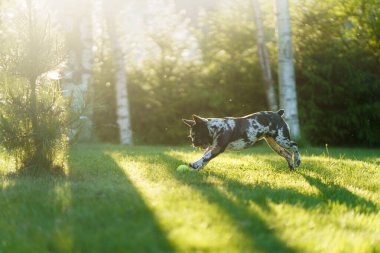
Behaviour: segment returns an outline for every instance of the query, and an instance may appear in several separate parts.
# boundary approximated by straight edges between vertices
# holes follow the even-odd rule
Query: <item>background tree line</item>
[[[82,1],[80,6],[74,1],[51,2],[42,0],[4,1],[1,5],[0,33],[1,47],[1,119],[2,143],[8,143],[15,153],[28,155],[25,150],[32,150],[32,160],[51,155],[44,146],[50,143],[60,149],[68,136],[84,125],[91,129],[87,139],[109,142],[120,142],[120,126],[127,126],[126,122],[131,122],[134,144],[186,144],[187,129],[182,124],[181,119],[194,113],[207,117],[239,116],[262,110],[269,110],[265,84],[260,63],[257,41],[258,34],[253,1],[247,0],[216,1],[205,9],[181,10],[183,1]],[[296,2],[290,1],[299,114],[303,141],[316,145],[326,144],[380,146],[380,39],[380,3],[375,0],[331,0],[325,1],[301,0]],[[275,16],[272,4],[265,1],[259,1],[262,13],[263,37],[270,56],[273,83],[277,84],[277,44]],[[75,121],[85,103],[91,104],[90,108],[79,121]],[[81,98],[79,104],[72,101],[84,91],[90,93],[90,99]],[[130,115],[120,109],[127,96]],[[71,93],[71,101],[58,96],[62,91]],[[67,132],[63,129],[71,122],[80,122]],[[62,107],[72,107],[72,113],[63,113]],[[20,139],[14,130],[16,124]],[[275,84],[275,94],[280,92]],[[34,138],[26,135],[29,130]],[[121,140],[132,137],[127,134]],[[39,146],[32,143],[46,143]]]
[[[239,0],[226,2],[209,11],[201,11],[195,20],[189,21],[185,13],[178,13],[174,7],[169,11],[165,12],[166,18],[159,17],[163,13],[150,15],[148,20],[156,20],[150,24],[160,32],[149,34],[152,43],[147,53],[151,56],[141,60],[138,64],[132,60],[127,64],[132,125],[136,143],[173,144],[185,143],[186,130],[179,119],[195,113],[209,117],[236,116],[269,109],[266,101],[265,88],[258,58],[253,8],[250,1]],[[301,127],[304,140],[316,145],[332,144],[337,145],[353,145],[374,146],[380,144],[380,69],[379,63],[380,41],[380,3],[376,1],[354,0],[334,0],[324,1],[304,0],[291,3],[291,12],[297,88]],[[114,103],[105,103],[105,110],[95,112],[95,126],[97,134],[101,140],[114,142],[118,140],[117,131],[110,126],[116,120]],[[277,73],[277,61],[274,13],[270,4],[262,1],[263,21],[266,44],[269,50],[273,73]],[[113,101],[113,83],[111,79],[104,80],[105,72],[111,69],[102,68],[96,83],[96,90],[103,101]],[[179,30],[186,39],[181,40],[172,34]],[[131,55],[134,49],[128,46],[127,50]],[[112,64],[112,57],[105,60]],[[273,75],[276,84],[278,75]]]

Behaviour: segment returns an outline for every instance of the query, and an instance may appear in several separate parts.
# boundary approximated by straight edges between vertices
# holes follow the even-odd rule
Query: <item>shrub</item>
[[[1,83],[0,120],[0,144],[9,154],[15,158],[17,170],[34,174],[42,172],[50,172],[55,171],[58,167],[62,170],[67,146],[66,130],[67,123],[63,100],[57,83],[47,82],[38,83],[37,95],[37,115],[32,115],[33,111],[31,110],[28,89],[25,90],[26,80],[19,78],[2,78]],[[38,122],[36,130],[32,126],[32,118],[36,116]]]

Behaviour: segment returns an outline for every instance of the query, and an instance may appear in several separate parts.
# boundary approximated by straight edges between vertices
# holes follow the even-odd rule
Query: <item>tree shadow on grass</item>
[[[234,202],[230,200],[219,190],[211,183],[206,180],[209,175],[202,172],[201,173],[195,172],[190,177],[190,183],[189,180],[189,175],[193,172],[185,173],[180,173],[173,169],[169,171],[172,177],[181,182],[192,187],[194,189],[199,192],[210,202],[215,204],[227,214],[234,222],[237,228],[247,239],[251,241],[250,245],[247,246],[251,248],[244,250],[251,251],[274,252],[296,252],[296,250],[285,243],[276,235],[276,231],[260,217],[260,215],[242,205],[238,205]],[[161,154],[162,162],[167,164],[169,166],[172,164],[183,164],[183,161],[177,159],[169,155]]]
[[[274,188],[267,184],[263,183],[256,183],[251,185],[242,183],[237,180],[225,177],[217,173],[213,172],[211,175],[224,181],[228,191],[237,197],[240,203],[247,204],[251,201],[258,205],[263,209],[268,212],[272,211],[269,205],[269,201],[279,204],[284,204],[284,203],[297,206],[300,206],[305,209],[312,209],[316,207],[321,205],[321,200],[317,196],[313,195],[302,194],[295,190],[290,188]]]
[[[214,172],[209,173],[214,177],[224,180],[227,188],[242,202],[252,201],[259,205],[265,210],[270,211],[270,209],[268,205],[269,201],[280,204],[286,203],[287,204],[300,206],[305,209],[314,209],[318,207],[320,210],[330,212],[328,211],[332,208],[327,205],[330,202],[335,202],[341,205],[345,205],[349,209],[354,210],[360,213],[377,213],[380,209],[372,202],[356,195],[344,188],[333,184],[324,184],[321,180],[308,176],[303,175],[304,178],[312,185],[317,187],[321,194],[304,194],[290,188],[273,188],[268,185],[264,184],[246,185],[236,180],[224,177]]]
[[[337,177],[330,170],[318,163],[309,161],[303,164],[293,172],[288,173],[296,173],[300,175],[312,186],[316,187],[319,191],[320,195],[316,196],[314,202],[318,202],[321,204],[326,204],[329,202],[337,203],[345,206],[350,209],[360,213],[374,213],[379,212],[379,207],[373,202],[357,195],[352,192],[344,187],[329,181],[331,181],[331,178]],[[285,169],[281,169],[281,166],[276,162],[270,160],[266,160],[267,164],[268,163],[277,170],[287,170]],[[298,199],[303,203],[309,203],[309,201],[302,201],[303,196]],[[314,169],[309,169],[309,165]],[[309,175],[314,173],[314,176]]]
[[[73,152],[69,164],[69,177],[71,181],[70,187],[71,201],[70,211],[66,218],[70,222],[72,232],[74,236],[73,251],[80,252],[173,252],[175,251],[157,222],[152,212],[146,204],[138,191],[122,170],[109,155],[105,154],[103,150],[99,149],[95,149],[79,155]]]
[[[267,184],[246,185],[236,180],[228,178],[216,172],[210,171],[198,173],[194,171],[195,175],[190,175],[191,186],[195,189],[203,194],[210,202],[215,203],[228,214],[235,222],[239,230],[246,235],[247,238],[252,238],[252,249],[261,250],[265,252],[291,252],[296,250],[288,246],[276,236],[275,232],[265,221],[252,211],[245,207],[252,201],[264,210],[268,212],[272,211],[269,205],[269,201],[279,204],[288,204],[301,207],[308,210],[317,209],[324,212],[331,212],[333,207],[329,203],[336,203],[356,212],[365,214],[370,213],[379,213],[379,207],[373,202],[357,195],[345,188],[334,183],[324,182],[317,177],[308,175],[302,171],[298,173],[312,186],[316,187],[320,192],[316,194],[311,194],[303,193],[291,188],[274,188]],[[226,196],[213,185],[207,181],[207,177],[214,177],[223,181],[227,191],[237,198],[237,202],[232,202],[226,198]],[[188,174],[179,173],[174,170],[170,170],[173,177],[189,185]],[[183,164],[184,162],[169,155],[165,155],[162,160],[168,164]],[[277,168],[287,173],[294,173],[284,169]],[[318,176],[321,171],[316,171]],[[277,167],[280,165],[276,163]]]
[[[63,215],[63,204],[61,200],[57,195],[56,190],[64,184],[65,178],[60,176],[56,177],[47,174],[36,177],[36,176],[13,174],[0,176],[0,252],[50,252],[55,241],[59,230],[56,225],[60,215]]]
[[[117,165],[112,158],[104,154],[102,149],[97,149],[80,153],[72,152],[69,161],[69,173],[68,177],[41,176],[37,177],[13,174],[0,175],[0,252],[170,252],[175,251],[157,222],[153,214],[131,182]]]
[[[314,186],[318,189],[321,194],[321,200],[326,203],[327,202],[334,202],[343,205],[352,210],[354,210],[360,213],[375,213],[379,211],[379,209],[376,204],[371,201],[356,195],[347,189],[343,187],[333,183],[324,183],[321,179],[307,175],[301,172],[297,172],[300,174],[307,180],[310,185]]]

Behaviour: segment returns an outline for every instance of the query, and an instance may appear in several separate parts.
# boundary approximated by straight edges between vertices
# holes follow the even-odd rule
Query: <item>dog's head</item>
[[[194,147],[200,147],[204,149],[205,149],[212,144],[212,138],[209,131],[207,124],[207,119],[200,117],[196,115],[193,115],[193,120],[191,120],[183,119],[183,122],[190,127],[190,133],[189,137],[191,138],[193,148]]]

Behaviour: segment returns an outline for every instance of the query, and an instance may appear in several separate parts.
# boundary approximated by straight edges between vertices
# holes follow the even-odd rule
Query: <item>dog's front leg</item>
[[[208,152],[212,150],[213,148],[214,147],[210,146],[204,151],[204,155]]]
[[[200,159],[195,162],[189,164],[190,167],[196,170],[199,170],[206,166],[208,162],[214,158],[225,150],[225,147],[223,148],[219,146],[215,146],[207,150],[204,155]]]

